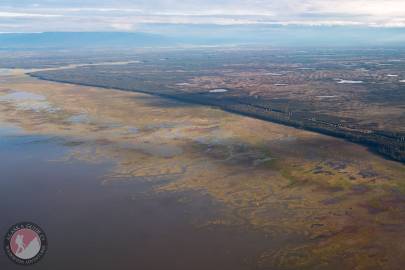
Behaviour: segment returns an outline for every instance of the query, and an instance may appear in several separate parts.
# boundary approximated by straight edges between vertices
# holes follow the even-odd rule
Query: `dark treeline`
[[[193,93],[187,93],[166,89],[162,91],[150,89],[144,90],[138,90],[128,86],[118,85],[112,82],[104,81],[85,80],[75,77],[59,77],[51,72],[39,72],[29,74],[39,79],[90,86],[115,89],[150,94],[179,101],[216,107],[226,111],[260,119],[320,133],[341,138],[367,146],[372,150],[388,158],[405,163],[405,134],[379,130],[374,130],[370,127],[358,125],[349,118],[340,118],[323,114],[318,114],[307,111],[301,111],[287,110],[278,104],[274,104],[270,101],[261,100],[246,96],[233,96],[226,93],[211,93],[207,92]]]

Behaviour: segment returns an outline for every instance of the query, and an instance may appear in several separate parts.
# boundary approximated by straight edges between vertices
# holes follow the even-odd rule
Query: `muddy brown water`
[[[256,260],[262,251],[272,246],[272,241],[260,233],[236,227],[217,226],[199,228],[195,223],[216,215],[216,210],[221,207],[205,196],[192,193],[187,194],[169,193],[157,194],[151,191],[151,185],[141,181],[118,182],[108,185],[101,184],[111,164],[107,162],[100,164],[92,164],[74,160],[69,162],[57,161],[70,150],[63,138],[39,136],[21,134],[16,127],[2,124],[0,130],[0,232],[3,236],[12,224],[22,221],[31,221],[40,225],[47,234],[49,245],[47,255],[37,264],[24,269],[194,269],[257,269]],[[23,269],[9,260],[1,249],[0,258],[0,269]],[[179,198],[188,198],[186,203],[179,202]]]

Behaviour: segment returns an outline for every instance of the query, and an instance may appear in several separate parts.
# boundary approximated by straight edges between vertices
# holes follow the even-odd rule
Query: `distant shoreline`
[[[397,161],[405,164],[405,139],[403,134],[398,135],[387,132],[358,130],[342,126],[336,123],[329,122],[298,117],[291,115],[294,113],[283,112],[275,109],[262,107],[253,104],[236,102],[230,100],[209,98],[205,97],[200,94],[193,94],[179,95],[133,89],[128,89],[117,87],[110,87],[103,85],[48,78],[36,73],[26,73],[30,76],[41,80],[85,86],[116,90],[130,92],[134,92],[166,98],[186,103],[209,106],[217,108],[227,112],[275,123],[339,138],[368,147],[370,151],[390,160]]]

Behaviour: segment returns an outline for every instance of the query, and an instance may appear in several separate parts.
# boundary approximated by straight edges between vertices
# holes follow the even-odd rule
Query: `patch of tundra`
[[[338,96],[334,95],[327,95],[323,96],[316,96],[316,98],[335,98]]]

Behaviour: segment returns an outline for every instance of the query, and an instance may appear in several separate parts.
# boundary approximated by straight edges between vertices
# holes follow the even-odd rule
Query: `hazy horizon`
[[[144,33],[161,36],[170,39],[169,45],[165,39],[164,44],[172,46],[185,45],[247,45],[292,46],[402,46],[405,42],[405,2],[398,0],[381,1],[375,0],[368,1],[362,0],[307,0],[303,1],[295,0],[261,0],[237,1],[223,0],[216,1],[210,0],[203,1],[189,0],[184,1],[162,0],[145,1],[141,0],[102,0],[62,1],[40,0],[29,0],[15,1],[5,0],[0,3],[0,33],[97,32]],[[0,48],[4,39],[4,35],[0,40]]]

